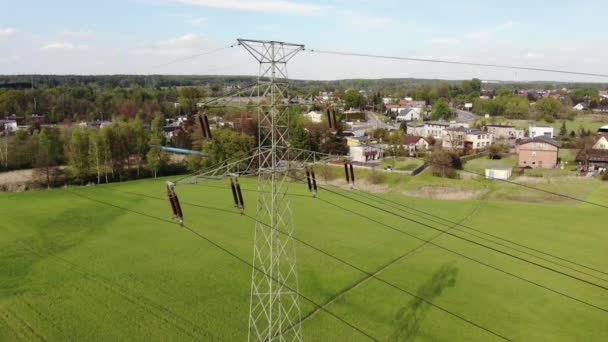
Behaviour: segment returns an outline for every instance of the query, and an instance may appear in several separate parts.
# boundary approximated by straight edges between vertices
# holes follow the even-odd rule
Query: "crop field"
[[[608,341],[608,209],[544,193],[511,185],[477,179],[445,180],[422,174],[418,178],[388,175],[386,190],[371,193],[325,186],[314,199],[303,184],[294,184],[291,190],[297,238],[328,253],[326,255],[298,242],[299,293],[380,341]],[[0,341],[40,340],[59,341],[175,341],[196,340],[241,341],[247,338],[251,267],[200,237],[208,239],[247,261],[251,260],[256,196],[254,179],[242,179],[247,216],[235,211],[227,181],[213,181],[177,187],[188,228],[199,235],[172,223],[162,179],[24,193],[0,193]],[[306,300],[302,300],[303,338],[310,341],[364,341],[369,339]],[[608,184],[592,178],[579,181],[561,181],[532,184],[547,190],[562,192],[608,206]],[[483,197],[458,200],[443,200],[413,196],[423,188],[459,186],[485,190]]]

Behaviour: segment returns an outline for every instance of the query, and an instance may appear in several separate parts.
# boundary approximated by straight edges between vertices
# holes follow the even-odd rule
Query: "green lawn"
[[[146,180],[113,185],[0,195],[0,341],[30,340],[73,341],[151,341],[218,340],[241,341],[246,339],[251,268],[179,226],[142,215],[171,219],[162,180]],[[459,341],[492,341],[501,339],[465,321],[472,322],[514,341],[604,341],[608,339],[608,313],[540,287],[545,287],[608,310],[608,292],[593,286],[514,259],[451,236],[441,235],[434,242],[452,252],[430,245],[355,215],[361,214],[419,238],[428,239],[439,234],[424,224],[440,229],[450,228],[450,223],[408,210],[392,210],[389,203],[373,204],[420,222],[406,221],[320,189],[319,199],[291,196],[297,237],[371,273],[390,265],[378,276],[447,310],[440,310],[373,279],[359,284],[329,305],[327,309],[380,340]],[[455,221],[470,217],[464,222],[469,226],[608,273],[606,209],[567,200],[533,203],[516,198],[532,193],[518,187],[485,180],[448,180],[432,177],[426,172],[416,177],[389,174],[386,179],[392,192],[378,196]],[[225,181],[209,181],[204,184],[177,187],[188,226],[247,260],[252,260],[253,221],[233,211],[231,195]],[[300,292],[319,303],[326,303],[338,293],[360,282],[366,275],[301,244],[296,244]],[[365,337],[322,311],[303,323],[303,337],[310,341],[364,341]],[[555,258],[540,260],[538,252],[526,251],[536,257],[497,244],[511,244],[491,238],[494,242],[483,241],[458,228],[453,233],[607,287],[608,276]],[[433,186],[470,186],[489,189],[491,193],[482,200],[445,201],[402,196],[402,192]],[[608,187],[595,179],[581,183],[546,183],[537,186],[560,191],[571,191],[584,198],[608,205]],[[254,216],[256,192],[244,191],[247,213]],[[342,194],[371,203],[372,197],[356,191],[339,190]],[[255,180],[242,180],[244,190],[255,189]],[[308,194],[304,185],[293,185],[292,193]],[[143,197],[111,190],[129,191],[160,198]],[[350,214],[324,202],[324,200],[350,209]],[[302,302],[303,314],[313,310],[312,304]],[[541,286],[534,285],[516,277],[525,278]]]
[[[424,162],[422,160],[405,157],[399,157],[394,161],[390,158],[387,159],[380,164],[380,167],[384,169],[389,166],[393,167],[394,162],[394,169],[401,171],[412,171],[419,167],[423,165]]]
[[[501,159],[490,159],[484,156],[484,157],[471,160],[467,161],[464,165],[465,170],[483,174],[485,173],[486,168],[493,166],[506,166],[517,167],[517,156],[506,156]]]
[[[566,120],[566,126],[569,134],[572,131],[578,132],[579,128],[582,128],[596,132],[598,128],[608,124],[608,115],[583,115],[585,114],[579,116],[572,121]],[[552,123],[544,122],[546,121],[524,120],[514,120],[501,117],[493,117],[490,122],[504,123],[508,123],[522,129],[528,129],[533,124],[540,126],[551,126],[555,128],[555,135],[559,134],[559,130],[562,124],[562,120],[557,120]]]

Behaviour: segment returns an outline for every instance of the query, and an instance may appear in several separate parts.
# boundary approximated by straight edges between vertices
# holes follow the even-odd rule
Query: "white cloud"
[[[6,37],[10,37],[15,35],[19,31],[15,28],[10,27],[6,28],[0,28],[0,38]]]
[[[488,40],[491,38],[492,34],[491,32],[487,31],[481,31],[477,32],[472,32],[465,35],[465,38],[472,40]]]
[[[540,59],[544,58],[544,55],[540,53],[532,52],[528,52],[522,57],[525,59]]]
[[[11,56],[4,57],[0,57],[0,64],[11,64],[16,62],[19,60],[19,56],[15,55],[11,55]]]
[[[203,17],[199,17],[201,18],[197,18],[190,21],[191,24],[195,26],[202,26],[207,24],[207,18]]]
[[[45,51],[69,50],[85,50],[89,48],[89,46],[85,44],[79,44],[77,45],[69,43],[61,42],[53,42],[55,43],[50,43],[45,45],[40,48],[40,50]]]
[[[457,39],[433,39],[428,41],[428,43],[432,44],[441,45],[456,45],[461,43],[461,41]]]
[[[564,52],[573,52],[577,51],[577,48],[571,47],[563,47],[559,48],[559,51]]]
[[[499,29],[511,29],[514,25],[515,23],[512,21],[508,21],[506,22],[500,26],[499,25]]]
[[[513,28],[516,23],[512,21],[508,21],[492,29],[484,31],[478,31],[465,34],[464,38],[471,40],[484,41],[491,40],[495,34],[501,31],[508,30]]]
[[[211,43],[206,39],[194,33],[188,33],[172,39],[154,42],[134,51],[136,54],[143,55],[172,56],[183,56],[195,53],[206,48],[210,47]]]
[[[71,30],[63,29],[58,35],[58,36],[60,40],[78,39],[86,39],[90,38],[94,36],[94,32],[87,30]]]
[[[366,14],[364,15],[354,12],[351,10],[342,11],[343,15],[347,17],[348,22],[354,27],[369,29],[385,28],[390,25],[396,23],[396,21],[390,17],[373,15]]]
[[[321,7],[317,5],[304,3],[288,0],[176,0],[179,2],[184,4],[215,8],[241,10],[257,12],[276,13],[287,13],[309,15],[319,14],[321,11]]]

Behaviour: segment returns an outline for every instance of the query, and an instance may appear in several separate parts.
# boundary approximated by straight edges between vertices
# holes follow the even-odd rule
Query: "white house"
[[[311,111],[310,113],[304,114],[304,116],[314,123],[320,123],[322,122],[323,114],[315,111]]]
[[[385,97],[387,98],[383,98],[383,103],[386,105],[394,103],[394,99],[392,98],[391,98]]]
[[[584,110],[588,108],[586,104],[584,103],[579,103],[572,108],[575,110],[580,111]]]
[[[399,108],[398,114],[396,118],[397,121],[407,121],[420,120],[421,116],[421,109],[419,108]]]
[[[431,136],[437,139],[442,139],[444,135],[446,129],[449,128],[456,127],[469,128],[469,125],[465,123],[459,123],[452,121],[453,122],[441,121],[429,121],[424,123],[424,131],[422,135],[426,137]]]
[[[500,179],[505,180],[509,179],[512,175],[512,167],[506,166],[491,166],[485,169],[485,175],[487,179]]]
[[[488,147],[494,142],[494,135],[491,133],[473,128],[455,127],[449,127],[444,130],[444,134],[442,138],[442,147],[450,149],[466,149],[464,150],[483,149]]]
[[[597,150],[608,150],[608,138],[607,140],[608,134],[604,134],[606,135],[602,135],[594,145],[592,148],[592,149]]]
[[[403,137],[403,146],[405,150],[409,152],[410,155],[416,152],[420,152],[425,151],[429,149],[429,144],[423,136],[407,135]]]
[[[18,129],[17,121],[13,120],[0,120],[0,131],[6,132],[9,133],[15,133]]]
[[[357,146],[349,146],[349,156],[352,161],[361,162],[365,162],[377,160],[384,158],[384,150],[386,145],[378,144],[369,144],[371,145]]]
[[[530,126],[529,129],[529,137],[532,138],[540,137],[553,138],[554,136],[554,128],[550,126]]]

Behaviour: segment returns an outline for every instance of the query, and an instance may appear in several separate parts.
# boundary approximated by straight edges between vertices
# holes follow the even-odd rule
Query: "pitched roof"
[[[522,139],[517,141],[517,145],[521,145],[534,142],[545,143],[552,145],[556,147],[561,147],[561,143],[553,139],[542,136],[537,137],[528,139]]]
[[[593,149],[588,151],[589,161],[592,162],[603,162],[608,163],[608,150],[603,150]],[[576,160],[579,161],[585,161],[585,159],[582,149],[577,155]]]
[[[515,128],[515,126],[511,125],[495,124],[487,124],[486,127],[494,127],[511,128]]]
[[[412,144],[416,144],[420,139],[427,140],[420,136],[417,136],[407,135],[403,137],[403,144],[408,145]]]

